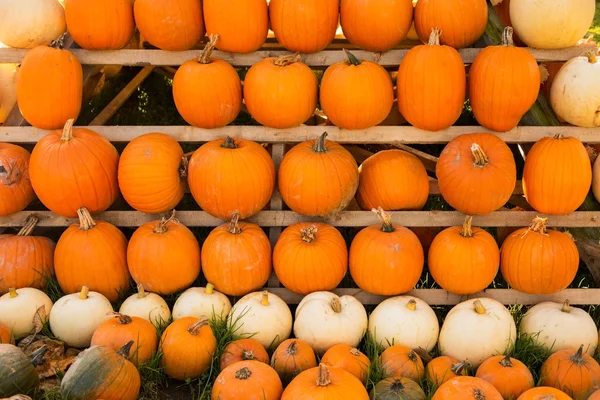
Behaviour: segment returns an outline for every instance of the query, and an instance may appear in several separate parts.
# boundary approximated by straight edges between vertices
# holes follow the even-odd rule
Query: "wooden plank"
[[[285,144],[274,144],[272,147],[272,158],[276,166],[277,172],[285,153]],[[270,210],[283,210],[283,201],[280,193],[277,187],[276,187],[270,202]],[[278,240],[282,230],[282,227],[271,227],[269,230],[269,238],[273,249]],[[273,271],[268,281],[269,287],[279,287],[280,284],[279,280],[274,271]]]

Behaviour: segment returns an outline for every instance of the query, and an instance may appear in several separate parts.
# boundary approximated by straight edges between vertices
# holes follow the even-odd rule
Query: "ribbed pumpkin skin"
[[[25,120],[35,127],[48,130],[62,128],[69,119],[76,119],[80,113],[83,89],[83,74],[81,65],[75,56],[67,50],[60,50],[45,46],[37,46],[27,52],[19,69],[17,83],[17,100],[19,109]]]
[[[29,167],[30,153],[22,147],[7,143],[0,143],[0,216],[6,216],[23,210],[33,200],[34,195],[29,176]]]
[[[287,289],[300,294],[307,294],[318,291],[331,291],[337,287],[343,279],[347,271],[348,265],[348,252],[344,238],[336,228],[323,223],[307,223],[301,222],[287,227],[281,234],[274,248],[273,255],[273,266],[279,280]]]
[[[503,400],[503,398],[499,392],[489,383],[479,378],[466,376],[460,376],[448,381],[438,388],[431,400],[479,400],[483,399],[488,400]]]
[[[586,398],[596,390],[597,384],[600,380],[600,366],[597,361],[587,354],[580,354],[581,348],[579,351],[573,350],[562,350],[552,354],[543,364],[540,371],[541,385],[550,386],[561,390],[574,398]]]
[[[285,129],[297,126],[307,121],[314,113],[317,103],[318,84],[315,74],[307,65],[299,61],[286,65],[276,65],[277,59],[273,58],[265,58],[252,66],[248,71],[244,80],[244,95],[245,103],[252,117],[264,126],[281,129]]]
[[[412,350],[408,347],[403,345],[394,345],[389,347],[381,354],[380,359],[385,377],[405,377],[418,382],[425,377],[425,367],[420,357]]]
[[[545,386],[541,386],[529,390],[519,396],[517,400],[574,400],[572,398],[560,390],[550,387]],[[598,400],[598,395],[593,395],[587,400]]]
[[[521,394],[535,386],[533,377],[527,366],[517,359],[511,358],[508,364],[505,356],[494,356],[483,362],[477,369],[476,377],[480,378],[492,384],[500,393],[506,399],[517,399]]]
[[[258,50],[265,42],[267,37],[269,21],[268,12],[268,6],[264,0],[231,0],[227,1],[217,0],[203,0],[203,6],[204,18],[206,26],[206,30],[208,34],[219,34],[219,41],[216,47],[221,51],[239,53],[248,53]]]
[[[376,52],[384,52],[393,48],[405,39],[412,25],[413,9],[412,0],[342,0],[340,6],[340,23],[344,34],[349,42],[365,50]]]
[[[486,0],[419,0],[416,5],[414,18],[416,31],[422,41],[426,42],[433,28],[439,28],[441,31],[441,43],[456,48],[461,48],[469,46],[479,39],[484,34],[488,19],[488,10]]]
[[[137,284],[142,284],[145,290],[162,295],[173,294],[189,287],[194,283],[200,272],[200,247],[194,235],[188,228],[177,221],[168,221],[163,227],[163,222],[155,221],[144,224],[134,232],[129,242],[127,250],[127,264],[132,277]]]
[[[449,356],[438,356],[429,362],[426,367],[426,376],[429,381],[434,387],[438,387],[447,381],[458,376],[467,376],[467,370],[461,367],[460,372],[453,370],[453,366],[459,364],[459,361]]]
[[[427,398],[423,390],[416,382],[408,378],[402,378],[387,378],[382,380],[375,385],[370,394],[372,400],[426,400]]]
[[[545,214],[558,215],[569,214],[575,211],[584,201],[590,189],[592,180],[592,172],[588,154],[584,146],[578,138],[544,138],[535,143],[528,153],[523,173],[523,188],[525,196],[530,205],[537,211]]]
[[[333,346],[326,351],[321,360],[321,362],[326,364],[329,366],[343,369],[352,374],[364,384],[366,384],[369,370],[371,363],[368,357],[357,349],[345,344],[339,344]]]
[[[140,376],[135,366],[125,358],[109,347],[95,346],[82,353],[68,370],[61,382],[61,393],[63,398],[77,400],[97,399],[101,398],[105,400],[136,400],[140,390]]]
[[[23,353],[21,349],[11,344],[0,344],[0,396],[9,397],[18,394],[29,393],[36,389],[39,384],[39,376],[35,368],[27,356]]]
[[[291,382],[297,375],[306,370],[317,366],[317,361],[313,350],[309,344],[299,339],[287,339],[280,344],[272,355],[271,361],[271,365],[278,373],[284,384]]]
[[[365,388],[359,380],[347,371],[339,368],[329,368],[322,364],[318,367],[309,369],[299,374],[287,387],[283,393],[281,400],[368,400],[369,396]],[[325,381],[331,381],[326,385],[319,385],[320,378],[323,368],[327,368],[327,372]]]
[[[325,49],[334,39],[339,17],[339,0],[271,0],[269,7],[270,25],[279,43],[290,51],[304,53],[313,53]]]
[[[426,169],[417,157],[409,153],[399,150],[386,150],[378,152],[363,162],[359,168],[359,185],[356,197],[357,202],[363,210],[370,210],[377,207],[381,207],[385,210],[421,210],[429,197],[429,180]]]
[[[214,384],[211,397],[214,400],[236,400],[240,399],[249,400],[280,400],[281,395],[283,390],[281,381],[275,370],[267,364],[252,360],[248,361],[241,361],[231,365],[221,371]]]
[[[130,0],[66,0],[64,3],[66,20],[69,33],[75,42],[82,48],[92,50],[116,50],[125,47],[128,43],[133,33],[134,27],[133,4]]]
[[[261,343],[253,339],[240,339],[229,343],[223,351],[220,361],[220,370],[222,371],[231,364],[243,361],[253,360],[270,365],[270,359],[266,350]]]

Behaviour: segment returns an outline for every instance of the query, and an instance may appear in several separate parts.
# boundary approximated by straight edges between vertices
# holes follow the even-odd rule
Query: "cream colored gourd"
[[[568,300],[564,303],[544,302],[536,305],[527,311],[520,323],[519,328],[520,335],[529,335],[540,345],[554,352],[566,349],[576,350],[583,345],[583,350],[593,356],[598,344],[598,330],[591,316],[583,310],[569,305]]]
[[[95,330],[108,318],[112,318],[113,309],[111,304],[108,299],[101,294],[96,292],[90,292],[87,286],[83,286],[81,292],[64,296],[57,301],[51,311],[49,320],[52,333],[70,347],[81,348],[89,347]]]
[[[295,337],[306,342],[319,354],[323,354],[331,347],[337,344],[346,344],[356,349],[367,330],[368,320],[364,306],[353,296],[343,296],[339,297],[334,293],[322,291],[312,293],[303,298],[296,310],[294,326],[294,333]]]
[[[119,313],[130,316],[142,318],[152,323],[157,328],[166,326],[169,322],[171,318],[171,312],[167,304],[163,298],[156,294],[146,292],[141,284],[137,284],[138,293],[130,296],[123,303],[120,308]]]
[[[495,300],[486,298],[478,298],[465,301],[453,307],[447,315],[442,326],[439,339],[439,346],[442,355],[469,362],[473,367],[477,367],[484,361],[492,356],[504,354],[512,345],[516,338],[516,327],[513,318],[505,306]]]
[[[0,297],[0,325],[4,325],[12,331],[12,335],[17,339],[28,335],[34,331],[34,318],[40,307],[44,307],[39,314],[40,320],[44,323],[48,320],[48,316],[53,306],[52,302],[48,296],[40,290],[33,288],[21,288],[16,290],[11,288],[9,292]]]
[[[48,45],[62,35],[66,30],[66,26],[64,9],[57,0],[2,0],[0,3],[0,42],[10,47],[19,48],[32,48],[39,45]]]
[[[594,53],[590,52],[585,56],[577,57],[564,64],[555,77],[552,85],[550,97],[552,107],[557,115],[570,124],[582,127],[594,128],[600,126],[600,63]]]
[[[430,306],[421,299],[411,296],[397,296],[384,301],[376,307],[369,317],[368,331],[373,338],[385,348],[395,344],[404,345],[412,349],[420,347],[430,352],[435,346],[439,335],[439,323],[436,315]]]
[[[233,307],[228,317],[228,323],[238,329],[236,332],[239,336],[252,335],[251,338],[256,340],[262,344],[266,349],[275,348],[283,341],[289,338],[292,328],[292,315],[288,306],[282,299],[275,295],[266,291],[249,293],[241,298]]]
[[[212,318],[213,316],[220,319],[226,318],[231,310],[232,306],[227,296],[215,290],[213,285],[209,283],[206,288],[200,287],[194,287],[188,289],[180,295],[174,305],[172,314],[174,320],[189,316],[198,318],[205,317]]]
[[[4,123],[15,105],[17,100],[17,88],[16,81],[18,64],[0,64],[0,124]]]
[[[510,19],[515,32],[521,40],[529,46],[540,49],[553,49],[564,48],[577,45],[578,41],[586,34],[593,20],[596,4],[595,0],[510,0]]]

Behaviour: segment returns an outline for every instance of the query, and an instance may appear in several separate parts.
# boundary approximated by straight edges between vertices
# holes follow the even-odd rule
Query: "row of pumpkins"
[[[141,380],[134,365],[144,364],[160,349],[162,366],[169,377],[180,380],[198,378],[210,368],[217,343],[208,320],[225,320],[238,336],[252,338],[236,340],[227,345],[218,363],[221,371],[213,388],[213,399],[235,399],[242,392],[247,399],[280,399],[283,383],[288,385],[281,399],[314,399],[322,390],[330,400],[348,398],[369,399],[364,387],[367,382],[371,360],[356,349],[367,332],[384,349],[378,360],[387,379],[375,386],[371,399],[426,399],[418,383],[427,376],[438,399],[517,399],[571,399],[588,399],[600,379],[600,365],[592,358],[598,343],[598,330],[589,314],[567,303],[541,303],[531,308],[521,320],[519,331],[553,353],[541,368],[541,384],[560,389],[566,393],[544,387],[528,393],[535,385],[531,373],[523,363],[505,355],[512,347],[518,333],[509,310],[495,300],[484,298],[468,300],[455,306],[447,315],[440,331],[436,314],[424,301],[411,296],[393,297],[382,302],[368,318],[364,307],[353,297],[320,292],[306,296],[298,306],[293,325],[294,339],[288,339],[292,331],[292,316],[287,304],[270,292],[258,292],[247,295],[232,307],[228,299],[209,286],[184,293],[175,303],[172,322],[157,341],[156,329],[170,320],[169,308],[158,296],[141,291],[124,302],[119,313],[115,313],[105,297],[84,287],[81,292],[63,297],[53,305],[43,292],[32,288],[14,290],[0,300],[0,341],[8,343],[33,331],[35,318],[45,323],[48,309],[50,330],[67,345],[82,348],[93,346],[82,354],[64,377],[61,388],[67,399],[84,399],[103,390],[105,399],[137,399]],[[24,373],[31,365],[18,349],[0,344],[0,368],[10,362],[21,367],[0,375],[0,395],[8,396],[36,386],[37,381]],[[449,385],[445,382],[466,374],[467,367],[477,368],[476,378],[462,378]],[[440,357],[432,360],[427,356],[439,340]],[[534,397],[540,390],[560,397]],[[488,397],[478,397],[472,390],[482,390]],[[318,369],[315,353],[321,358]],[[29,380],[14,379],[27,375]]]

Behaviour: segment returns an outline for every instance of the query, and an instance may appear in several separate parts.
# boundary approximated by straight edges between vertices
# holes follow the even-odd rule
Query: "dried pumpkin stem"
[[[235,212],[232,216],[228,230],[229,233],[234,234],[239,234],[243,231],[242,230],[238,225],[239,219],[239,213]]]
[[[74,119],[70,119],[68,120],[67,120],[63,128],[62,136],[61,136],[60,140],[63,141],[68,141],[72,140],[73,136],[73,126],[75,121]]]
[[[477,400],[486,400],[486,397],[484,393],[479,389],[474,389],[474,399]]]
[[[33,365],[36,367],[42,364],[43,364],[44,360],[43,359],[48,350],[49,350],[47,345],[44,345],[39,348],[31,353],[28,357]],[[12,397],[8,399],[12,399],[15,397]]]
[[[140,299],[142,299],[146,297],[147,295],[142,284],[140,283],[138,283],[137,286],[138,293],[137,297]]]
[[[473,303],[474,309],[476,312],[476,313],[481,315],[486,313],[486,310],[480,300],[475,300]]]
[[[453,373],[457,375],[460,375],[467,365],[468,364],[464,362],[462,363],[458,363],[452,364],[451,368],[450,368]]]
[[[184,155],[181,160],[181,162],[179,168],[179,175],[182,179],[187,177],[188,171],[189,161],[188,156]]]
[[[37,217],[33,214],[32,214],[28,216],[22,229],[18,232],[17,236],[30,236],[34,228],[39,221],[39,218]]]
[[[510,355],[506,355],[499,363],[502,367],[511,368],[513,367],[513,363],[512,363]]]
[[[400,379],[396,378],[392,383],[389,390],[396,395],[402,392],[405,388]]]
[[[269,304],[269,295],[268,291],[263,291],[262,294],[261,301],[261,305],[266,306],[270,305]]]
[[[255,360],[256,358],[255,354],[250,350],[243,350],[242,352],[242,356],[243,360]]]
[[[502,42],[502,46],[513,47],[514,47],[513,32],[513,28],[511,27],[506,27],[503,32]]]
[[[227,136],[222,144],[221,143],[221,148],[234,149],[238,148],[237,147],[235,144],[235,143],[234,139],[229,136]]]
[[[342,309],[342,306],[340,301],[338,297],[336,297],[331,300],[330,305],[332,309],[335,313],[341,313]]]
[[[350,351],[350,354],[353,356],[358,357],[362,354],[358,349],[354,348],[353,347]]]
[[[372,208],[372,212],[376,213],[382,225],[381,231],[388,233],[393,232],[395,230],[391,221],[391,217],[389,213],[385,212],[381,207],[376,208],[378,209]]]
[[[564,135],[559,133],[560,134],[555,134],[557,135],[553,136],[554,139],[561,140],[565,138],[565,136]]]
[[[575,355],[572,356],[571,359],[572,362],[577,365],[584,365],[585,361],[583,357],[583,345],[581,345]]]
[[[317,231],[317,227],[315,225],[311,225],[310,227],[301,229],[301,239],[305,242],[309,244],[313,242],[316,238]]]
[[[203,64],[208,64],[212,62],[211,59],[211,55],[213,50],[214,50],[219,39],[219,35],[217,34],[213,34],[209,35],[209,40],[207,44],[206,44],[202,53],[198,60],[198,63]]]
[[[9,288],[9,297],[12,298],[16,298],[18,295],[17,291],[16,293],[16,288]]]
[[[418,356],[414,350],[411,350],[408,355],[408,359],[413,362],[417,362],[418,360]]]
[[[529,228],[529,230],[533,231],[540,234],[546,234],[547,230],[546,226],[548,219],[546,218],[536,217],[532,222],[532,223]]]
[[[597,57],[596,50],[592,50],[588,52],[584,55],[588,58],[588,62],[592,64],[595,64],[597,61]]]
[[[432,46],[439,45],[440,45],[440,39],[441,31],[439,28],[435,27],[434,27],[429,37],[428,45]]]
[[[298,351],[298,347],[297,342],[296,340],[293,340],[290,344],[286,350],[286,354],[290,356],[296,355]]]
[[[134,343],[134,342],[132,339],[131,341],[127,342],[124,346],[119,349],[117,353],[118,354],[125,358],[128,358],[132,347]]]
[[[568,299],[564,301],[561,311],[565,313],[569,313],[571,312],[570,303]]]
[[[281,67],[284,67],[301,61],[300,53],[296,53],[292,55],[282,56],[278,57],[274,62],[274,65]]]
[[[489,160],[487,156],[479,144],[475,143],[473,143],[471,147],[471,151],[474,158],[474,165],[479,167],[483,167],[487,165],[489,161]]]
[[[188,332],[193,335],[198,335],[201,328],[209,324],[209,322],[208,318],[202,318],[202,319],[188,327]]]
[[[466,238],[470,238],[474,236],[473,234],[472,227],[472,216],[466,216],[461,232],[460,231],[461,236],[465,237]]]
[[[63,50],[62,49],[64,48],[64,42],[68,33],[69,32],[66,32],[64,33],[56,39],[50,43],[50,47]]]
[[[131,317],[117,312],[110,312],[106,314],[109,315],[110,315],[118,319],[119,324],[124,325],[130,324],[133,322],[132,321]]]
[[[168,219],[163,217],[161,221],[156,225],[153,231],[153,233],[158,234],[163,234],[167,232],[168,232],[168,230],[167,225],[171,222],[175,221],[175,215],[176,211],[172,210],[171,216]]]
[[[214,285],[208,282],[205,288],[205,294],[213,294],[214,290]]]
[[[317,386],[323,387],[331,384],[331,382],[329,374],[329,370],[325,364],[321,363],[319,366],[319,370],[318,377],[316,382]]]
[[[343,50],[345,53],[347,57],[350,64],[356,66],[357,66],[361,65],[361,61],[348,50],[344,48]]]
[[[250,378],[252,374],[252,372],[246,366],[235,372],[235,378],[241,380],[246,380]]]
[[[327,132],[324,132],[316,141],[314,146],[312,147],[313,151],[318,153],[322,153],[327,151],[327,149],[325,145],[325,140],[327,136]]]
[[[89,230],[95,227],[96,225],[95,221],[94,221],[89,212],[86,208],[81,208],[77,210],[77,212],[80,222],[79,228],[85,231]]]
[[[417,307],[417,303],[415,299],[412,299],[408,301],[406,305],[406,308],[412,311],[416,311]]]
[[[491,4],[494,6],[498,5],[502,3],[502,0],[491,0]]]
[[[82,288],[79,294],[79,299],[86,300],[88,299],[89,289],[90,288],[86,286],[82,286]]]

